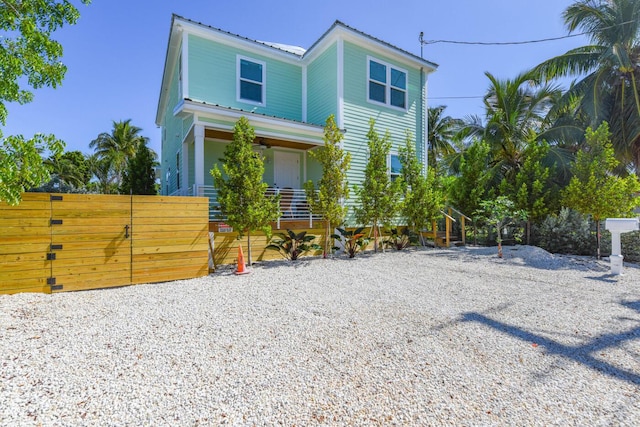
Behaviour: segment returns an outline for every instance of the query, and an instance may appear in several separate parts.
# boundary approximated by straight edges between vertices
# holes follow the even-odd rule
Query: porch
[[[304,189],[294,188],[277,188],[269,187],[266,192],[267,195],[275,195],[280,194],[280,217],[271,224],[274,229],[292,229],[321,227],[321,215],[312,213],[306,199],[306,194]],[[220,210],[219,205],[217,200],[218,192],[214,186],[208,185],[194,185],[179,194],[171,194],[174,195],[207,197],[209,200],[209,211],[210,231],[219,232],[231,232],[230,227],[225,223],[226,219]]]

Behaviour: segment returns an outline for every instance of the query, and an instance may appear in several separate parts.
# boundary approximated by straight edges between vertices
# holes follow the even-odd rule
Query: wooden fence
[[[92,289],[197,277],[208,274],[208,198],[179,197],[26,193],[18,206],[9,206],[0,201],[0,294],[23,292],[50,292]]]
[[[233,264],[237,262],[238,246],[242,245],[245,260],[248,264],[248,254],[247,239],[246,235],[240,240],[237,239],[237,232],[218,232],[217,223],[211,223],[210,229],[213,233],[214,239],[214,262],[216,266],[228,264]],[[272,250],[265,250],[270,241],[263,232],[256,232],[251,235],[252,262],[282,259],[284,258],[279,252]],[[273,227],[273,234],[275,237],[279,233],[287,233],[284,227],[288,227],[297,233],[307,230],[307,234],[317,236],[313,242],[323,246],[324,238],[324,228],[308,228],[308,221],[306,229],[303,225],[306,222],[300,222],[287,224],[283,222],[281,230]],[[316,255],[321,255],[323,251],[313,251],[306,254],[307,256]],[[317,226],[321,226],[320,221]]]

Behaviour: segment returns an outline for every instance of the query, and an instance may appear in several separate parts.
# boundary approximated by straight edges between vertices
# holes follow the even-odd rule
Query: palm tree
[[[512,178],[522,165],[526,149],[529,144],[537,140],[542,133],[548,126],[547,115],[559,91],[557,87],[548,84],[540,86],[534,75],[528,72],[520,74],[513,79],[500,80],[487,71],[485,75],[490,79],[490,86],[484,98],[486,123],[476,116],[468,118],[464,129],[468,136],[480,138],[490,145],[494,183],[498,183],[504,178]]]
[[[137,150],[140,145],[147,142],[149,139],[138,134],[143,130],[141,128],[131,125],[131,119],[123,121],[113,121],[113,127],[111,133],[100,133],[97,138],[91,142],[89,146],[95,150],[95,153],[99,159],[106,162],[113,171],[113,182],[117,187],[121,184],[123,174],[127,166],[128,161],[135,156]]]
[[[449,116],[444,116],[444,111],[447,106],[428,107],[428,164],[430,168],[437,170],[438,161],[447,156],[454,154],[456,150],[455,146],[456,136],[463,124],[462,120],[453,118]]]
[[[88,166],[91,173],[97,180],[97,191],[101,194],[108,194],[115,193],[118,187],[115,183],[116,181],[116,177],[114,171],[109,162],[108,159],[99,157],[97,154],[91,154],[87,159]]]
[[[570,33],[579,30],[588,34],[591,44],[571,50],[562,55],[550,59],[537,66],[535,70],[541,77],[548,79],[571,76],[580,76],[578,81],[565,93],[565,100],[580,99],[579,109],[590,119],[590,125],[595,128],[603,121],[608,121],[612,132],[612,140],[618,159],[626,165],[635,167],[636,174],[640,175],[640,72],[640,0],[581,0],[568,7],[563,14],[564,21]]]
[[[76,189],[82,189],[86,187],[91,178],[91,173],[85,155],[79,151],[66,152],[58,156],[52,156],[44,160],[44,164],[49,168],[51,175],[56,177],[61,182]]]

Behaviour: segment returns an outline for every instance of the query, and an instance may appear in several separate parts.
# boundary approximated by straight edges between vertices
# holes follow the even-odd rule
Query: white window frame
[[[398,159],[400,159],[399,154],[396,152],[390,152],[387,156],[387,170],[390,181],[393,182],[393,178],[395,175],[396,179],[397,179],[402,176],[402,172],[394,173],[391,172],[391,157],[394,156],[398,157]]]
[[[266,107],[266,62],[237,54],[236,59],[237,70],[236,75],[236,87],[237,101],[243,103],[259,106]],[[241,61],[243,60],[257,64],[262,65],[262,82],[258,82],[253,80],[245,79],[241,78]],[[241,97],[241,80],[256,84],[261,84],[261,94],[262,102],[258,102]]]
[[[377,105],[381,105],[401,111],[408,111],[408,97],[409,75],[408,71],[394,65],[371,56],[367,56],[366,67],[366,90],[367,102]],[[370,82],[372,81],[370,73],[371,62],[375,62],[386,67],[386,81],[384,84],[376,80],[373,80],[376,84],[385,85],[385,102],[376,101],[370,98]],[[402,89],[391,85],[391,70],[392,69],[405,74],[405,78],[406,88]],[[392,87],[396,90],[404,92],[404,107],[399,107],[391,104],[391,91]]]

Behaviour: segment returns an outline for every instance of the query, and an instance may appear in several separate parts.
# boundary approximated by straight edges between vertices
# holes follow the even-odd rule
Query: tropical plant
[[[156,159],[155,153],[147,147],[146,141],[142,141],[140,144],[134,157],[129,159],[120,188],[120,193],[125,194],[148,195],[156,195],[158,191],[157,187],[155,167],[159,164]]]
[[[102,194],[112,194],[117,193],[118,188],[115,182],[116,178],[109,162],[108,159],[101,158],[95,154],[87,156],[87,163],[90,172],[96,181],[92,181],[88,186],[89,190]]]
[[[58,156],[51,156],[43,162],[49,167],[52,178],[56,178],[56,181],[72,189],[85,189],[91,180],[92,174],[86,157],[81,151],[65,152]]]
[[[530,143],[537,140],[539,135],[546,127],[545,117],[559,91],[557,87],[548,84],[539,86],[534,74],[530,72],[520,74],[513,79],[500,80],[490,73],[486,72],[491,84],[484,98],[486,121],[484,125],[479,117],[471,117],[467,122],[464,128],[470,137],[480,138],[489,145],[491,158],[490,165],[492,172],[492,180],[495,185],[499,184],[503,179],[512,180],[524,161],[525,151]]]
[[[571,76],[576,76],[580,79],[568,89],[563,99],[567,102],[579,99],[579,108],[590,120],[590,124],[594,128],[604,121],[608,121],[612,131],[612,141],[618,160],[625,165],[635,165],[636,175],[640,175],[640,0],[582,0],[570,5],[563,13],[564,22],[570,32],[583,31],[590,40],[591,44],[570,50],[566,53],[550,59],[537,66],[535,72],[548,79]]]
[[[403,250],[409,247],[418,243],[418,234],[412,230],[408,227],[404,227],[400,228],[392,228],[389,233],[390,233],[385,242],[386,245],[393,248],[397,250]]]
[[[459,119],[455,119],[450,116],[445,116],[444,113],[446,106],[440,105],[440,106],[428,108],[428,166],[436,170],[439,160],[456,152],[455,144],[456,136],[463,125],[463,121]]]
[[[496,241],[498,245],[498,257],[503,258],[502,243],[503,229],[508,226],[518,221],[524,221],[528,217],[525,211],[516,209],[514,202],[504,196],[500,196],[492,200],[486,200],[481,203],[481,209],[480,216],[490,225],[494,226],[497,234]]]
[[[388,226],[398,213],[401,184],[400,180],[391,181],[387,166],[387,159],[391,146],[390,135],[388,131],[382,139],[375,130],[375,121],[370,119],[370,128],[367,135],[368,141],[369,156],[364,173],[364,180],[361,186],[356,188],[359,203],[355,210],[356,218],[359,223],[365,225],[371,225],[374,236],[374,251],[378,251],[378,242],[380,225]]]
[[[363,251],[369,243],[369,239],[365,237],[364,231],[364,227],[361,227],[354,230],[348,230],[338,227],[337,230],[340,234],[332,234],[331,238],[338,240],[341,244],[345,252],[349,258],[354,258],[358,252]]]
[[[617,167],[618,162],[615,158],[613,149],[610,142],[610,136],[607,123],[603,122],[595,131],[588,127],[586,134],[586,149],[578,152],[573,169],[574,176],[562,193],[564,205],[586,215],[590,215],[596,223],[597,230],[596,234],[597,252],[597,257],[600,258],[601,234],[600,229],[602,220],[608,217],[615,217],[631,215],[634,208],[640,204],[640,198],[636,195],[640,190],[640,182],[634,174],[623,178],[616,176],[611,172]]]
[[[296,234],[294,231],[287,229],[285,233],[279,233],[271,238],[270,244],[266,246],[266,249],[275,250],[279,252],[286,259],[293,261],[297,260],[300,256],[312,250],[322,250],[321,246],[312,242],[316,239],[316,236],[307,234],[307,230]]]
[[[351,157],[350,153],[344,151],[341,147],[341,142],[343,138],[343,134],[337,126],[333,114],[327,118],[324,130],[324,146],[309,152],[310,156],[321,164],[323,172],[322,176],[318,183],[317,191],[313,182],[309,181],[304,185],[307,199],[312,212],[321,215],[325,225],[325,244],[323,256],[326,257],[330,250],[330,238],[331,230],[344,222],[348,208],[342,203],[349,197],[349,186],[345,176],[350,167]]]
[[[255,132],[246,117],[241,117],[234,126],[233,140],[226,146],[222,163],[222,171],[216,163],[211,171],[215,186],[218,191],[218,202],[226,223],[237,230],[239,240],[246,233],[247,237],[249,265],[252,265],[251,244],[251,233],[261,229],[267,236],[271,234],[271,221],[276,221],[280,214],[279,205],[279,195],[271,196],[266,195],[268,184],[262,181],[264,170],[264,160],[263,155],[252,150],[252,144],[255,139]]]
[[[46,87],[56,88],[63,81],[67,67],[60,61],[63,52],[62,45],[51,38],[52,34],[66,24],[74,24],[79,17],[78,10],[68,1],[44,0],[40,1],[18,1],[2,2],[0,9],[0,109],[0,125],[5,125],[8,113],[6,102],[24,104],[32,101],[33,93],[23,85],[35,89]],[[50,179],[49,167],[43,163],[42,155],[58,156],[64,150],[64,143],[52,135],[35,134],[32,139],[26,139],[21,135],[4,137],[0,130],[0,200],[16,206],[21,200],[21,193],[31,188],[39,186]],[[90,0],[82,0],[86,5]]]
[[[131,124],[131,119],[121,121],[113,121],[111,133],[104,132],[98,135],[96,139],[90,142],[89,146],[93,149],[98,158],[108,163],[112,171],[113,182],[118,187],[121,185],[123,176],[128,164],[129,160],[134,157],[139,147],[148,142],[148,138],[140,135],[142,129]]]

